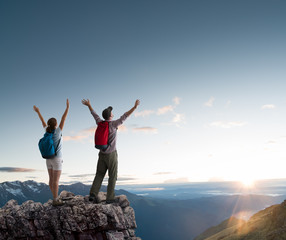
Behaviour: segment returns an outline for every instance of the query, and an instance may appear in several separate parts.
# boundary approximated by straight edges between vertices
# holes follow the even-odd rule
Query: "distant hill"
[[[243,219],[238,219],[234,217],[230,217],[230,218],[224,221],[218,225],[210,228],[205,231],[193,240],[204,240],[226,229],[234,227],[238,227],[245,223],[247,221],[241,220]]]
[[[207,229],[220,223],[234,214],[244,211],[249,212],[256,212],[268,206],[279,203],[284,200],[280,197],[275,197],[256,195],[246,195],[218,196],[198,198],[185,200],[155,199],[136,195],[124,190],[116,190],[116,195],[122,194],[127,196],[131,206],[135,211],[137,226],[136,235],[143,239],[154,240],[176,239],[183,240],[191,240]],[[4,206],[8,200],[15,199],[20,204],[28,200],[36,201],[43,203],[52,198],[48,185],[42,183],[38,183],[34,181],[26,181],[24,182],[17,181],[13,182],[5,182],[0,184],[0,207]],[[77,195],[88,195],[90,189],[90,185],[85,185],[80,183],[69,185],[60,185],[59,193],[64,190],[72,192]],[[106,188],[104,185],[101,190],[106,192]]]
[[[235,224],[227,224],[232,221],[232,218],[228,220],[213,228],[209,229],[195,239],[196,240],[254,240],[286,240],[286,199],[283,203],[276,205],[271,206],[255,214],[246,222],[242,221],[232,222]],[[211,231],[215,229],[218,231]]]

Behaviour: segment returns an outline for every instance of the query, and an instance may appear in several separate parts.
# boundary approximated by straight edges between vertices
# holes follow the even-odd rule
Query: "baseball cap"
[[[111,112],[113,109],[110,105],[109,107],[103,110],[102,115],[105,120],[108,120],[110,118],[111,114]]]

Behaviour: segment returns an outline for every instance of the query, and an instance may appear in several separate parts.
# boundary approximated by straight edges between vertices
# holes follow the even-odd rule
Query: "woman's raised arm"
[[[48,125],[46,123],[40,112],[39,108],[34,105],[33,108],[34,110],[38,115],[41,121],[44,128]]]
[[[66,103],[66,108],[64,113],[61,119],[61,121],[59,127],[61,130],[63,129],[66,118],[68,113],[69,107],[69,101],[67,98]]]

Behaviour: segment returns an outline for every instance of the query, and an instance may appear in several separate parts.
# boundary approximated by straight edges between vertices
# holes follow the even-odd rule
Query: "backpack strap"
[[[61,139],[60,139],[55,149],[55,153],[57,153],[57,150],[60,143]]]
[[[61,140],[62,140],[62,134],[61,137],[58,142],[57,146],[55,148],[55,154],[57,154],[57,150]],[[55,130],[54,131],[53,129],[52,134],[54,134]]]

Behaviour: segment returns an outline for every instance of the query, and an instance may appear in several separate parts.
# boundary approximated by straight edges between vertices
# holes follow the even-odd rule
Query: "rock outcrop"
[[[32,240],[36,239],[47,240],[53,239],[66,240],[71,240],[75,239],[84,240],[140,240],[135,235],[136,224],[134,210],[130,207],[129,202],[125,195],[117,196],[115,203],[106,205],[104,192],[99,194],[102,203],[96,204],[88,201],[88,196],[75,196],[72,192],[62,191],[59,197],[66,202],[63,206],[54,207],[51,200],[43,204],[29,200],[20,205],[14,200],[10,200],[4,207],[0,209],[0,239],[14,240],[15,239],[27,239]]]

